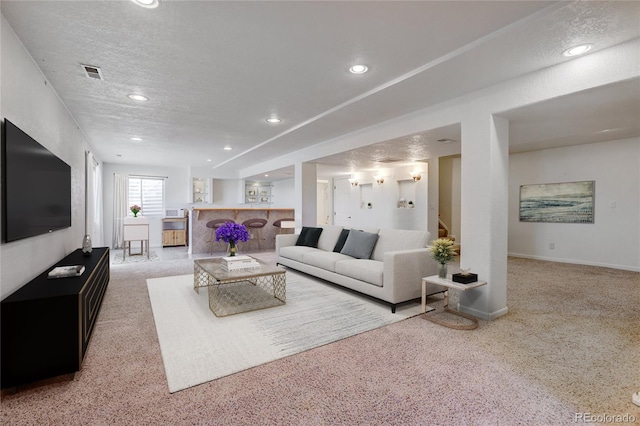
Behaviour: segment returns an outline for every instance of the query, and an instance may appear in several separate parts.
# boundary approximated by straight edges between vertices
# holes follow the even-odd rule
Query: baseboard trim
[[[483,320],[490,321],[495,319],[508,313],[508,308],[506,307],[490,313],[481,311],[471,308],[460,305],[459,307],[459,311],[466,314],[479,318]]]
[[[622,265],[612,264],[597,262],[592,262],[580,260],[559,258],[540,256],[523,254],[515,253],[508,253],[508,256],[513,257],[554,262],[561,263],[579,264],[580,265],[591,266],[604,267],[608,268],[624,270],[636,272],[640,272],[640,267],[636,266]]]

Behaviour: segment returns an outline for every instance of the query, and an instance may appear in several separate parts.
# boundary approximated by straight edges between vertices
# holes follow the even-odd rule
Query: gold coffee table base
[[[213,259],[199,259],[194,262],[194,290],[198,294],[201,287],[207,287],[209,303],[209,307],[214,314],[219,317],[283,305],[286,303],[286,281],[285,270],[279,267],[265,264],[258,260],[261,266],[256,268],[232,271],[227,271],[222,268],[220,258]]]
[[[488,284],[484,281],[478,281],[467,284],[463,284],[455,282],[447,278],[443,278],[436,275],[422,278],[422,318],[442,326],[459,330],[472,330],[478,328],[478,319],[468,314],[463,313],[459,311],[450,309],[448,306],[449,289],[453,288],[460,291],[468,291]],[[444,321],[432,315],[437,311],[431,311],[429,316],[426,312],[426,286],[428,283],[445,287],[444,296],[444,310],[440,312],[447,312],[471,321],[473,324],[461,325]]]
[[[472,330],[478,328],[478,319],[470,315],[445,307],[443,312],[447,312],[464,318],[469,320],[473,323],[466,325],[461,325],[447,322],[428,314],[431,314],[437,313],[435,310],[428,313],[422,314],[422,318],[429,321],[445,327],[460,330]]]
[[[263,309],[283,305],[286,303],[284,274],[267,277],[262,277],[244,281],[240,281],[208,286],[209,306],[212,312],[219,317],[245,312]]]

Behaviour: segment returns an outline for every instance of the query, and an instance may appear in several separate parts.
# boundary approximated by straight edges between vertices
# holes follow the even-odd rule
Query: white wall
[[[285,179],[272,182],[273,184],[272,192],[273,198],[272,199],[273,203],[271,207],[278,208],[293,208],[295,205],[295,193],[294,188],[295,180],[294,178]]]
[[[206,205],[206,207],[238,207],[243,206],[244,189],[243,185],[244,180],[232,179],[213,179],[213,203]],[[273,186],[272,190],[273,200],[271,207],[278,208],[293,208],[295,202],[294,191],[294,179],[292,178],[272,182]],[[205,206],[200,203],[199,206]]]
[[[234,207],[239,205],[244,193],[244,187],[241,191],[241,181],[234,179],[213,179],[213,204],[209,207]]]
[[[350,189],[349,207],[351,216],[351,226],[359,228],[386,228],[416,230],[428,230],[428,188],[429,184],[427,164],[422,164],[420,168],[422,179],[416,183],[411,180],[410,173],[415,167],[384,168],[373,172],[363,172],[355,171],[353,175],[358,178],[359,185]],[[415,207],[411,209],[398,208],[398,202],[401,197],[407,201],[413,201]],[[384,183],[379,184],[374,180],[374,175],[384,176]],[[372,205],[371,209],[367,208],[369,201]]]
[[[1,35],[0,102],[0,116],[8,119],[72,167],[72,226],[66,229],[9,243],[0,243],[0,290],[2,298],[6,297],[74,250],[81,246],[85,225],[84,217],[85,195],[85,151],[91,149],[84,136],[50,85],[14,33],[7,21],[2,16],[0,26]]]
[[[594,265],[640,271],[640,138],[629,139],[516,154],[510,155],[509,214],[509,227],[508,250],[510,255],[555,261]],[[530,184],[595,180],[595,203],[594,224],[529,223],[519,221],[519,185]],[[549,243],[555,243],[555,249],[549,249]]]
[[[165,167],[159,167],[136,165],[129,165],[105,163],[103,169],[103,202],[104,210],[103,214],[104,226],[104,240],[106,246],[112,247],[113,243],[113,225],[114,173],[149,176],[163,176],[168,178],[165,181],[165,207],[188,208],[189,191],[191,187],[188,170],[184,169]],[[162,217],[152,217],[150,220],[150,247],[158,247],[162,246]]]

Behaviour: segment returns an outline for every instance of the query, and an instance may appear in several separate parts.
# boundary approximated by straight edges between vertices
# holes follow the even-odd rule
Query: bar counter
[[[290,219],[294,218],[294,208],[246,208],[242,207],[234,208],[224,208],[202,207],[203,208],[192,208],[190,231],[191,230],[190,248],[192,253],[207,253],[210,249],[210,242],[212,234],[212,230],[206,227],[207,222],[216,219],[228,219],[240,224],[248,219],[259,218],[263,218],[267,220],[267,224],[262,229],[262,235],[263,239],[260,242],[260,249],[275,249],[275,236],[278,232],[278,228],[273,226],[274,222],[280,219]],[[258,244],[254,239],[251,242],[239,243],[239,250],[255,251],[258,250]],[[227,252],[224,242],[217,242],[213,244],[215,254],[221,255]]]

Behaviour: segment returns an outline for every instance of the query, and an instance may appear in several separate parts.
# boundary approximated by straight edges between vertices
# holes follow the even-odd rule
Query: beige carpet
[[[178,260],[111,266],[112,278],[82,370],[73,381],[53,381],[24,389],[13,395],[3,395],[1,406],[2,425],[54,424],[58,425],[205,424],[244,425],[450,425],[574,425],[575,413],[640,415],[640,408],[631,403],[632,392],[640,390],[640,273],[520,259],[508,259],[508,314],[492,322],[481,321],[478,329],[471,331],[451,330],[415,317],[172,394],[168,391],[145,279],[192,273],[192,260]],[[431,305],[441,303],[430,298]]]

